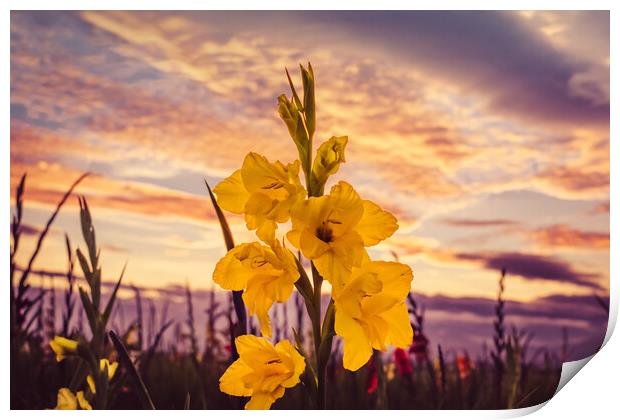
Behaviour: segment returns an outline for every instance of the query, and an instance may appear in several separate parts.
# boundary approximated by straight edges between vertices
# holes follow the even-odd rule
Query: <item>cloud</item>
[[[609,201],[598,204],[596,207],[594,207],[591,212],[593,214],[602,214],[609,213],[610,211],[610,203]]]
[[[506,96],[516,105],[528,95],[541,95],[555,107],[577,103],[560,90],[557,74],[563,75],[574,66],[534,31],[524,26],[521,17],[510,13],[423,12],[398,14],[377,12],[370,21],[366,12],[312,13],[228,13],[88,12],[83,13],[27,12],[12,14],[12,127],[20,122],[45,127],[59,137],[80,139],[89,159],[114,161],[117,173],[154,176],[159,165],[178,172],[190,167],[221,178],[237,167],[249,149],[283,160],[295,159],[294,151],[286,145],[286,131],[275,115],[275,95],[288,89],[281,70],[309,56],[316,66],[320,120],[318,139],[335,134],[350,134],[349,157],[357,165],[347,174],[364,181],[363,171],[386,183],[394,196],[399,191],[404,198],[462,196],[471,191],[507,189],[517,186],[543,189],[550,194],[599,195],[607,193],[599,176],[609,172],[604,166],[586,168],[570,160],[559,165],[553,157],[567,145],[555,144],[556,131],[532,131],[506,117],[495,115],[495,102]],[[330,28],[307,40],[297,27]],[[11,139],[18,151],[28,150],[19,133]],[[558,112],[568,125],[578,121],[563,108]],[[524,108],[536,118],[547,118],[530,103]],[[296,44],[283,42],[289,37],[272,35],[296,32]],[[389,69],[385,67],[384,50],[394,52]],[[588,182],[571,179],[589,173]],[[58,139],[48,139],[42,144],[59,144]],[[329,33],[330,42],[322,42],[323,33]],[[487,46],[490,32],[495,42]],[[345,55],[337,45],[347,45]],[[581,147],[579,153],[594,149]]]
[[[541,171],[535,178],[535,182],[541,184],[543,188],[549,190],[548,186],[555,190],[559,190],[569,197],[589,196],[602,198],[608,195],[610,176],[608,170],[584,170],[583,168],[566,166],[561,166]]]
[[[487,227],[499,227],[512,226],[518,223],[514,220],[502,219],[490,219],[486,220],[482,219],[478,220],[472,219],[445,218],[440,220],[441,223],[457,227],[470,227],[474,228]]]
[[[593,295],[549,295],[527,302],[522,302],[509,299],[505,301],[505,308],[508,316],[515,316],[552,319],[562,319],[576,321],[584,321],[590,324],[599,326],[607,321],[607,315],[598,303]],[[485,317],[493,317],[495,312],[496,301],[491,299],[472,297],[454,297],[439,295],[433,295],[415,294],[416,300],[430,310],[439,310],[455,314],[468,313]],[[608,300],[608,296],[603,299]],[[579,311],[574,310],[579,307]]]
[[[373,51],[384,49],[395,60],[404,60],[438,77],[454,81],[455,69],[458,69],[458,83],[466,89],[474,87],[488,96],[488,110],[512,114],[525,119],[558,124],[608,124],[610,104],[573,94],[569,86],[571,79],[589,69],[588,65],[558,50],[544,38],[527,27],[516,14],[503,12],[458,11],[444,12],[343,12],[329,13],[319,12],[304,14],[305,19],[312,18],[328,29],[324,33],[345,29],[367,49]],[[596,24],[610,27],[603,14]],[[558,13],[558,17],[561,21],[564,16]]]
[[[22,235],[29,236],[38,236],[42,231],[42,229],[36,226],[30,225],[31,224],[22,223],[20,226],[20,231]]]
[[[398,216],[403,243],[418,235],[440,238],[428,243],[401,244],[403,256],[415,254],[448,268],[452,264],[465,264],[474,269],[497,270],[497,259],[507,259],[511,250],[522,256],[519,264],[532,263],[532,272],[524,272],[522,277],[560,283],[592,282],[601,262],[579,261],[587,270],[542,254],[535,262],[521,248],[523,237],[535,238],[526,227],[529,207],[540,205],[540,213],[565,216],[572,208],[560,200],[521,201],[509,197],[501,200],[521,216],[490,206],[481,214],[456,212],[494,192],[529,190],[591,206],[590,200],[609,201],[609,105],[605,98],[607,71],[601,41],[607,25],[601,17],[567,13],[532,17],[506,12],[137,12],[13,12],[11,18],[11,186],[24,169],[29,171],[28,195],[34,202],[55,204],[71,179],[85,169],[98,173],[79,187],[96,209],[108,209],[145,218],[180,218],[191,223],[215,223],[209,201],[201,193],[202,175],[212,184],[238,168],[249,150],[286,162],[297,158],[294,147],[276,112],[276,95],[289,91],[282,69],[310,59],[316,69],[318,128],[314,145],[333,135],[349,135],[346,162],[332,181],[349,180],[360,193]],[[480,231],[520,240],[483,253]],[[466,252],[451,249],[451,230],[463,233],[471,234]],[[208,238],[175,247],[183,252],[204,246]],[[562,33],[572,39],[580,30],[589,41],[561,43]],[[563,223],[574,232],[578,230],[563,218],[544,223]],[[443,224],[426,223],[449,213]],[[243,227],[242,218],[230,216],[236,227]],[[153,255],[165,259],[163,247]],[[510,235],[498,235],[495,226]],[[140,238],[134,230],[126,235]]]
[[[93,173],[87,178],[75,189],[75,194],[81,194],[86,196],[92,209],[108,209],[134,213],[149,217],[180,218],[196,222],[217,224],[217,219],[212,206],[208,198],[140,183],[109,179]],[[48,205],[56,205],[70,184],[71,180],[76,179],[82,173],[74,168],[57,164],[48,164],[43,161],[36,164],[15,163],[11,165],[11,190],[15,191],[20,178],[23,173],[27,173],[25,198],[26,203],[33,202]],[[67,204],[77,206],[76,202],[70,199]],[[230,215],[232,221],[237,221],[236,216]]]
[[[515,275],[527,280],[536,281],[544,281],[575,285],[596,290],[605,290],[600,284],[601,275],[593,272],[582,271],[558,257],[541,254],[531,254],[519,252],[502,252],[481,250],[477,252],[466,252],[437,245],[427,241],[398,236],[388,240],[388,245],[401,259],[412,256],[423,257],[432,262],[438,263],[443,266],[464,264],[471,265],[498,272],[505,268],[509,275]]]
[[[598,283],[599,275],[592,273],[586,273],[577,270],[568,263],[557,258],[541,255],[518,253],[520,252],[501,252],[497,253],[482,253],[478,254],[470,253],[457,253],[453,256],[458,260],[465,261],[471,261],[480,264],[482,267],[498,271],[505,268],[509,274],[520,276],[527,279],[553,281],[566,283],[596,289],[603,289]]]
[[[529,232],[530,239],[539,245],[555,248],[577,248],[603,250],[609,250],[610,238],[609,233],[596,232],[592,232],[575,229],[566,225],[558,224],[537,229]]]

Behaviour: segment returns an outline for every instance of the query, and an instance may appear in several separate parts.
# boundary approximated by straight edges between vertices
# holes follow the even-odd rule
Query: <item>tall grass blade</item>
[[[115,286],[106,306],[104,310],[102,318],[102,323],[104,329],[107,324],[108,320],[111,314],[113,308],[117,293],[121,284],[125,271],[127,263],[124,265],[118,281]]]
[[[34,251],[29,260],[25,270],[22,273],[19,283],[24,284],[32,269],[33,264],[41,249],[43,242],[47,235],[60,210],[75,188],[83,179],[90,175],[90,173],[84,173],[75,181],[65,193],[47,222],[44,228],[39,235]]]
[[[116,334],[110,330],[109,335],[111,340],[119,356],[120,362],[125,368],[134,382],[135,387],[137,390],[138,396],[141,401],[143,408],[146,409],[155,410],[155,406],[147,389],[135,366],[131,360],[126,349]]]

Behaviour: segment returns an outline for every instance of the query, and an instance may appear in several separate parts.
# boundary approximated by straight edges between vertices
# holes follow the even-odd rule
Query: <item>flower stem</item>
[[[323,279],[312,262],[311,265],[312,270],[313,286],[314,295],[313,296],[313,303],[315,315],[313,318],[313,330],[315,349],[315,355],[317,370],[317,380],[318,384],[317,401],[317,409],[325,409],[325,369],[321,346],[322,341],[321,320],[321,308],[322,304],[321,299],[321,290]]]

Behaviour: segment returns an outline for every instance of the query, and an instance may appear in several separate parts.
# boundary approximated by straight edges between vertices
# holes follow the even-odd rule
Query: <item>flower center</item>
[[[264,259],[259,257],[255,257],[252,261],[251,263],[251,267],[254,268],[259,268],[263,266],[268,263],[268,261]]]
[[[318,238],[324,242],[328,243],[332,241],[333,239],[333,235],[332,231],[328,225],[328,222],[324,222],[317,228],[316,233],[317,238]]]

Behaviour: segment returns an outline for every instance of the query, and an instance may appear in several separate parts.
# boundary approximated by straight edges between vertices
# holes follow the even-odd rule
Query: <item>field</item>
[[[370,361],[355,373],[342,368],[341,340],[335,339],[326,371],[327,409],[489,409],[526,407],[546,401],[552,396],[558,383],[563,355],[544,350],[530,356],[525,332],[507,331],[502,293],[506,274],[501,272],[494,325],[493,347],[485,356],[474,359],[464,353],[442,352],[441,343],[433,343],[433,332],[424,329],[424,313],[416,303],[415,294],[410,292],[407,302],[415,337],[413,346],[407,351],[375,352]],[[187,287],[186,292],[187,319],[183,322],[169,322],[165,313],[143,310],[139,290],[134,288],[136,314],[122,314],[123,322],[119,322],[119,310],[113,310],[109,328],[102,337],[101,352],[111,360],[120,360],[120,372],[110,381],[106,407],[112,409],[133,409],[150,408],[149,398],[156,409],[238,409],[244,405],[243,399],[219,392],[218,379],[231,362],[231,336],[238,327],[231,293],[211,291],[206,325],[195,325],[192,291]],[[81,359],[69,358],[58,364],[48,342],[58,335],[93,340],[77,289],[87,287],[85,278],[77,273],[75,255],[67,237],[68,267],[63,286],[54,292],[29,286],[29,278],[38,276],[12,265],[12,274],[21,281],[12,284],[12,309],[20,316],[12,318],[11,353],[11,408],[16,409],[42,409],[55,407],[57,391],[63,387],[83,383],[86,373]],[[274,311],[275,341],[285,338],[294,340],[293,331],[307,331],[296,338],[309,358],[313,358],[312,338],[300,295],[296,294],[293,299],[294,313]],[[274,409],[314,409],[313,387],[300,384],[275,403]],[[87,206],[83,200],[82,219],[85,234],[89,235],[92,227]],[[114,329],[123,345],[114,345],[107,333]],[[199,342],[196,332],[201,329],[205,331],[204,342]],[[19,206],[23,205],[23,188],[17,192]],[[100,296],[103,301],[110,298],[112,287]],[[19,232],[18,216],[13,221],[13,232]],[[250,332],[257,333],[256,323],[250,320]],[[131,362],[124,360],[119,352],[127,352]],[[46,238],[43,231],[40,243]]]

